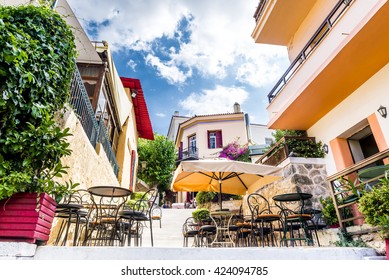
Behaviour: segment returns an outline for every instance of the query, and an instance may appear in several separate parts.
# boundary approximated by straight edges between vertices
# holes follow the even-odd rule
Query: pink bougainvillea
[[[222,151],[219,154],[219,158],[227,158],[231,160],[245,161],[249,161],[249,157],[248,159],[249,153],[248,146],[247,144],[242,146],[236,141],[232,141],[234,142],[228,144],[227,146],[223,147]]]

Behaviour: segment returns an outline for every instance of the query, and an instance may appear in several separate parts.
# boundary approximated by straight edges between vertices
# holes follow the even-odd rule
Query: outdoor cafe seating
[[[123,244],[123,236],[120,230],[119,223],[118,225],[119,212],[122,208],[131,192],[130,190],[124,188],[112,186],[98,186],[87,189],[91,196],[91,210],[89,228],[88,232],[87,245],[92,246],[113,246]]]
[[[152,224],[155,219],[153,212],[156,206],[156,200],[158,196],[158,189],[151,189],[144,193],[142,197],[133,204],[131,205],[125,205],[123,209],[119,210],[118,215],[118,223],[121,229],[121,245],[124,246],[127,239],[127,243],[129,246],[134,235],[138,238],[135,238],[135,246],[139,246],[142,245],[138,243],[139,237],[146,221],[149,225],[150,234],[151,238],[151,246],[155,245],[154,244],[153,239],[153,229]]]
[[[250,231],[251,237],[251,246],[255,246],[262,243],[262,247],[266,246],[276,246],[277,241],[276,240],[275,232],[274,228],[275,226],[279,228],[281,225],[281,215],[277,213],[273,213],[270,205],[268,200],[263,196],[257,193],[252,193],[247,198],[247,202],[249,209],[251,213],[250,221],[251,227]]]
[[[81,245],[85,245],[87,240],[88,231],[88,227],[90,219],[89,214],[90,214],[89,210],[87,206],[90,202],[90,198],[89,193],[87,190],[80,189],[65,197],[58,203],[55,216],[59,221],[60,224],[58,232],[53,244],[54,245],[66,246],[68,241],[69,233],[73,231],[73,246]]]
[[[282,232],[280,243],[281,246],[289,246],[304,245],[313,246],[314,242],[313,237],[316,237],[318,245],[320,245],[317,233],[317,229],[312,211],[307,211],[305,205],[306,201],[312,198],[312,194],[296,192],[294,193],[287,193],[274,196],[273,199],[280,210],[282,224],[282,228],[278,229]]]

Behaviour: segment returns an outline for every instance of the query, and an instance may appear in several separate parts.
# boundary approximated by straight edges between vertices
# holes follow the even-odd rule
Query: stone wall
[[[62,164],[69,167],[67,171],[68,175],[64,175],[63,180],[71,180],[75,183],[80,183],[80,187],[85,189],[93,186],[102,185],[112,185],[119,186],[119,183],[108,160],[103,148],[98,145],[95,150],[91,144],[82,126],[74,112],[70,111],[65,114],[62,125],[70,128],[70,133],[73,135],[69,137],[70,149],[73,151],[71,155],[62,159]]]
[[[318,159],[294,158],[292,157],[285,160],[281,165],[283,168],[283,179],[280,180],[265,186],[256,191],[269,199],[272,204],[273,202],[271,198],[276,195],[279,194],[294,192],[302,192],[311,193],[313,196],[311,200],[307,201],[307,206],[317,209],[321,209],[320,197],[326,197],[330,195],[327,179],[326,167],[323,159]]]
[[[80,183],[79,189],[87,189],[93,186],[104,185],[110,185],[119,186],[119,183],[108,160],[103,148],[98,146],[94,149],[85,133],[83,128],[77,117],[73,111],[67,111],[61,120],[61,127],[70,127],[70,133],[73,135],[69,137],[70,149],[73,151],[71,155],[62,159],[62,164],[69,167],[66,174],[57,181],[67,181],[71,180],[74,183]],[[58,219],[54,219],[50,237],[48,244],[51,244],[58,233],[60,221]],[[69,232],[68,245],[72,244],[73,231]]]

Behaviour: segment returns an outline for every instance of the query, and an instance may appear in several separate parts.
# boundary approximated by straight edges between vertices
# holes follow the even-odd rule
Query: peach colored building
[[[381,116],[377,110],[382,106],[389,107],[389,1],[372,0],[368,1],[308,0],[261,0],[255,13],[256,25],[252,35],[256,43],[282,45],[288,48],[291,65],[287,71],[269,94],[269,104],[267,108],[270,120],[268,126],[273,129],[297,129],[306,130],[309,136],[313,136],[329,146],[329,153],[325,158],[329,175],[388,148],[389,138],[389,119]]]
[[[363,172],[369,167],[376,166],[373,170],[383,170],[388,162],[389,148],[389,119],[386,112],[389,104],[389,2],[385,0],[371,0],[367,1],[349,0],[260,0],[254,15],[256,23],[252,36],[256,43],[280,45],[287,47],[291,64],[285,73],[275,85],[268,95],[269,129],[280,129],[306,130],[308,135],[325,144],[327,154],[324,159],[333,196],[338,196],[336,184],[339,177],[344,177],[354,180],[361,180]],[[354,211],[353,216],[349,221],[364,218]],[[338,208],[356,206],[354,202],[338,206]]]

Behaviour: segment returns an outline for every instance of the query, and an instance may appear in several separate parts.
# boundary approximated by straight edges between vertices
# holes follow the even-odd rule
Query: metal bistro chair
[[[154,204],[153,208],[151,210],[151,216],[152,220],[159,221],[159,225],[160,229],[162,226],[162,222],[161,224],[162,218],[162,208],[158,205]]]
[[[288,193],[274,196],[273,198],[276,202],[276,204],[280,209],[281,216],[283,221],[283,225],[282,229],[283,233],[280,243],[283,245],[288,246],[288,240],[291,246],[294,246],[298,244],[301,246],[303,240],[309,247],[314,245],[313,241],[312,232],[314,232],[317,236],[316,227],[309,227],[308,224],[313,222],[312,217],[312,213],[304,213],[304,201],[310,199],[313,195],[306,193]]]
[[[91,246],[114,246],[121,245],[123,241],[118,221],[119,216],[119,212],[123,207],[128,197],[131,193],[131,191],[127,189],[115,186],[96,186],[88,189],[88,191],[91,195],[92,201],[92,208],[88,239],[87,244]]]
[[[317,209],[310,208],[306,208],[302,211],[307,214],[310,214],[312,218],[309,220],[307,220],[307,228],[312,234],[313,232],[316,239],[317,246],[320,247],[320,242],[319,238],[318,233],[317,231],[322,230],[328,227],[328,226],[324,221],[322,217],[322,211]]]
[[[61,202],[57,205],[55,217],[60,220],[60,226],[58,232],[57,237],[52,245],[57,245],[66,246],[71,228],[74,224],[73,241],[73,246],[77,246],[81,242],[80,237],[83,230],[84,232],[84,237],[82,241],[83,246],[87,242],[87,238],[89,222],[89,209],[85,207],[90,201],[90,196],[87,190],[80,189],[69,195],[63,198]]]
[[[125,228],[128,228],[128,231],[123,230],[122,233],[123,235],[127,235],[128,243],[130,246],[133,233],[131,229],[135,228],[135,234],[139,237],[140,231],[143,227],[142,223],[149,222],[149,226],[151,239],[151,246],[155,245],[154,244],[153,239],[153,232],[152,221],[153,223],[152,213],[158,194],[157,189],[150,189],[142,196],[140,200],[136,201],[133,205],[129,206],[127,205],[123,210],[119,211],[119,224],[123,226],[126,222],[130,224]],[[122,241],[123,240],[122,246],[126,245],[125,244],[125,239],[123,236]],[[136,241],[134,246],[140,246]]]
[[[195,222],[194,218],[192,217],[188,217],[185,221],[182,228],[183,238],[183,247],[188,247],[189,243],[189,238],[193,238],[193,241],[192,246],[197,247],[199,246],[198,233],[199,235],[199,224]]]
[[[264,248],[265,244],[275,246],[276,242],[274,227],[273,223],[277,223],[279,228],[281,221],[281,215],[272,213],[270,205],[267,199],[263,196],[257,193],[253,193],[247,197],[247,201],[251,214],[251,236],[250,245],[257,244],[257,237]],[[266,242],[264,241],[266,236]]]

